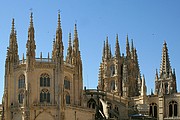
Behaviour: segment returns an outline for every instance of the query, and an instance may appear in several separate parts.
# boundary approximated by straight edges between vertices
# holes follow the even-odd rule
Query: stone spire
[[[163,45],[162,54],[161,62],[160,71],[160,78],[164,77],[168,77],[170,73],[172,70],[171,69],[169,57],[168,52],[168,48],[167,47],[166,40]]]
[[[115,53],[115,57],[118,58],[120,57],[120,49],[119,45],[118,34],[116,36],[116,40]]]
[[[71,64],[72,62],[72,50],[71,37],[71,33],[69,33],[69,43],[67,51],[66,62]]]
[[[34,65],[35,59],[35,52],[36,48],[34,36],[34,32],[33,21],[33,14],[31,11],[30,20],[30,25],[28,31],[28,39],[26,44],[26,48],[27,48],[26,52],[27,64],[28,62],[27,67],[32,67]]]
[[[16,33],[14,25],[14,19],[12,19],[12,25],[9,41],[9,47],[7,47],[7,51],[6,62],[5,67],[6,65],[5,74],[6,74],[10,73],[13,69],[14,66],[18,64],[19,58],[18,51],[18,47]]]
[[[14,18],[12,20],[12,26],[10,36],[9,51],[11,55],[12,53],[11,62],[14,62],[12,63],[17,64],[18,60],[19,60],[18,51],[18,47],[16,33],[15,27]]]
[[[74,75],[74,78],[76,82],[75,83],[75,84],[77,88],[72,91],[75,91],[75,103],[73,104],[78,104],[80,105],[82,101],[81,102],[82,98],[82,89],[83,85],[82,76],[82,63],[81,56],[79,48],[79,42],[77,28],[77,24],[75,24],[74,31],[74,39],[73,43],[72,58],[72,64],[73,64],[75,68],[74,68],[76,72]]]
[[[105,44],[105,40],[104,42],[103,48],[103,52],[102,59],[106,58],[105,57],[105,50],[106,52],[105,47],[106,49]]]
[[[126,56],[127,58],[131,58],[130,49],[128,37],[128,36],[127,34],[126,43]]]
[[[76,55],[78,55],[79,51],[79,46],[78,35],[77,28],[77,24],[75,24],[74,31],[74,38],[73,45],[73,49]]]
[[[81,62],[81,57],[79,49],[79,44],[78,35],[77,28],[77,24],[75,24],[74,29],[74,37],[73,44],[72,53],[73,61],[72,59],[73,64],[78,64],[78,60],[80,64]]]
[[[108,54],[109,58],[112,58],[111,45],[109,43],[109,50]]]
[[[134,59],[135,54],[134,50],[135,52],[133,40],[132,38],[131,43],[131,58]]]
[[[109,48],[108,37],[106,37],[105,52],[105,59],[109,59]]]
[[[58,14],[58,23],[56,31],[56,36],[54,41],[53,42],[53,46],[52,57],[54,61],[57,60],[59,61],[55,61],[61,63],[63,62],[63,52],[64,48],[62,40],[62,31],[61,26],[60,15],[60,11]]]

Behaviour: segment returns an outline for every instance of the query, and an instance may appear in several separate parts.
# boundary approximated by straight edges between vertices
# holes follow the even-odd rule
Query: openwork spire
[[[169,76],[169,74],[172,70],[171,69],[169,57],[168,52],[168,48],[167,47],[166,40],[163,45],[162,54],[161,62],[160,71],[160,77],[165,76],[163,75],[168,76]]]

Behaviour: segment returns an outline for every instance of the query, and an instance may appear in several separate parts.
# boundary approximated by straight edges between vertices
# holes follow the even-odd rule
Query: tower
[[[141,79],[138,61],[136,49],[135,49],[132,41],[131,50],[130,48],[128,36],[127,35],[126,42],[126,55],[125,57],[123,53],[121,56],[120,49],[118,35],[116,35],[115,54],[114,56],[112,55],[111,50],[109,46],[110,46],[108,42],[108,37],[106,38],[106,42],[104,42],[103,53],[102,57],[102,61],[99,68],[99,78],[98,85],[99,89],[103,90],[104,91],[109,92],[122,96],[127,97],[131,97],[140,95],[141,91]]]
[[[83,85],[82,70],[82,65],[81,54],[79,48],[79,42],[77,28],[77,24],[75,24],[74,29],[74,38],[73,42],[72,55],[72,65],[74,65],[74,71],[75,69],[74,76],[74,84],[73,88],[74,94],[74,104],[77,105],[81,105],[82,99],[82,89]]]
[[[4,103],[4,111],[7,111],[5,112],[9,114],[5,114],[4,117],[6,119],[10,119],[11,116],[9,116],[11,113],[9,109],[10,106],[13,105],[13,100],[15,99],[13,95],[11,90],[15,89],[14,85],[13,84],[13,79],[15,75],[14,74],[14,70],[17,66],[19,62],[18,48],[16,32],[15,27],[14,17],[12,20],[12,26],[10,35],[9,46],[7,49],[7,54],[5,64],[5,74],[4,91],[4,97],[3,95]]]
[[[165,40],[163,46],[162,51],[162,55],[160,69],[159,76],[157,70],[156,70],[155,87],[155,94],[160,95],[168,94],[172,94],[177,92],[176,81],[175,69],[172,70],[174,71],[172,71],[169,58],[168,50],[166,41]]]
[[[61,26],[60,13],[58,13],[57,27],[56,32],[55,38],[53,42],[52,57],[50,57],[48,52],[48,57],[43,57],[41,51],[40,57],[37,57],[36,54],[35,31],[33,21],[33,14],[31,11],[30,18],[30,22],[28,30],[28,37],[26,45],[26,55],[23,54],[22,60],[19,60],[17,39],[14,24],[14,18],[12,21],[12,27],[10,35],[10,40],[9,45],[7,51],[6,63],[5,68],[5,83],[3,100],[4,116],[5,120],[16,119],[20,120],[43,119],[61,119],[59,120],[70,119],[66,116],[65,118],[65,105],[72,105],[81,106],[82,104],[83,85],[82,76],[82,63],[81,56],[79,48],[79,42],[78,38],[77,25],[75,24],[74,30],[74,34],[73,47],[71,44],[71,34],[69,34],[69,45],[67,54],[65,62],[64,59],[64,47],[62,37],[62,31]]]

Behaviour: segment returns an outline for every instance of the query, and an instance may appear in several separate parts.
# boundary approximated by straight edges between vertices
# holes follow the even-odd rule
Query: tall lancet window
[[[19,88],[24,88],[25,86],[25,77],[22,73],[22,75],[20,75],[18,82],[18,88],[21,89]]]
[[[178,112],[177,113],[178,109],[178,105],[176,101],[172,101],[170,102],[169,103],[169,117],[176,117]]]
[[[156,103],[152,103],[148,106],[150,107],[149,110],[149,115],[153,117],[157,118],[157,104]]]

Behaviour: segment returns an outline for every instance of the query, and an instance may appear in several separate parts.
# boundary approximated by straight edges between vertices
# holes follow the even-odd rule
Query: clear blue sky
[[[57,25],[57,16],[59,8],[61,12],[61,22],[63,33],[63,40],[65,48],[65,56],[68,43],[68,33],[73,31],[75,22],[77,21],[78,32],[83,65],[83,73],[84,85],[90,88],[96,88],[98,81],[98,74],[99,66],[101,61],[103,41],[104,41],[108,35],[113,53],[114,53],[115,39],[116,34],[119,34],[119,38],[121,53],[125,53],[126,35],[128,34],[130,39],[134,39],[134,44],[137,49],[141,74],[145,74],[146,83],[149,94],[150,89],[154,87],[155,70],[160,68],[162,48],[164,40],[166,40],[168,46],[170,59],[172,68],[175,68],[176,72],[178,90],[180,87],[180,63],[179,65],[180,58],[180,0],[174,0],[173,1],[167,0],[115,0],[25,0],[7,0],[5,1],[1,1],[0,8],[0,49],[1,53],[0,58],[0,98],[2,98],[4,86],[4,76],[6,52],[9,42],[9,37],[11,29],[11,24],[12,18],[15,18],[15,27],[17,31],[17,35],[20,59],[22,59],[22,54],[27,52],[26,51],[27,33],[29,24],[30,9],[32,9],[34,16],[35,38],[37,47],[36,52],[36,56],[39,57],[41,51],[43,52],[43,56],[47,58],[47,53],[52,51],[52,43],[55,33]]]

